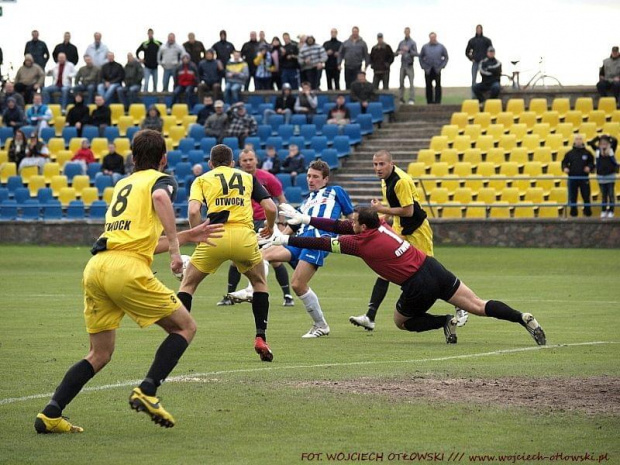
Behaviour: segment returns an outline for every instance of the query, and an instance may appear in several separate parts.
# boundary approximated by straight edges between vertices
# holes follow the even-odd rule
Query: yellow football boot
[[[80,433],[84,431],[83,428],[69,423],[65,417],[53,418],[48,417],[42,413],[39,413],[36,418],[34,425],[35,429],[39,434],[58,433]]]
[[[143,393],[139,387],[133,389],[131,396],[130,394],[129,403],[131,408],[139,412],[144,412],[150,416],[152,421],[161,426],[169,429],[175,425],[175,420],[161,405],[158,398],[153,396],[148,396]]]

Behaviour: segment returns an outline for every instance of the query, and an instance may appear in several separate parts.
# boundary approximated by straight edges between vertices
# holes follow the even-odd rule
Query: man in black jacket
[[[592,214],[590,205],[590,187],[588,177],[590,173],[594,168],[594,159],[592,154],[586,149],[582,135],[575,135],[573,148],[565,154],[562,164],[563,171],[568,174],[568,194],[570,210],[570,216],[576,217],[578,213],[577,206],[577,199],[578,191],[580,189],[584,204],[584,215],[589,217]],[[570,179],[573,177],[578,177],[582,179]]]
[[[334,27],[331,31],[331,39],[323,44],[323,46],[328,56],[328,60],[325,64],[325,69],[326,73],[328,90],[340,90],[340,71],[338,68],[338,60],[339,52],[342,42],[337,39],[338,31]]]
[[[97,90],[99,94],[104,96],[105,103],[109,104],[116,93],[117,90],[121,85],[125,77],[125,72],[123,66],[119,63],[115,61],[115,56],[113,52],[107,52],[107,63],[104,64],[101,69],[101,77],[102,81],[98,86]]]
[[[370,64],[374,72],[373,83],[373,87],[378,90],[380,81],[383,83],[383,90],[387,90],[389,86],[390,67],[394,60],[394,53],[390,45],[384,42],[383,35],[382,33],[377,33],[377,39],[378,43],[372,48],[370,55]]]
[[[283,85],[286,83],[290,84],[291,88],[298,91],[300,85],[299,78],[299,64],[298,60],[299,50],[298,44],[290,39],[290,35],[287,33],[283,33],[283,40],[284,44],[283,48],[285,52],[280,63],[281,77],[281,81]]]
[[[136,57],[144,66],[144,83],[143,92],[147,92],[149,81],[153,79],[153,92],[157,91],[158,71],[158,62],[157,57],[161,42],[153,38],[153,29],[148,29],[148,39],[141,44],[136,51]],[[143,57],[140,59],[140,53],[143,53]]]
[[[366,80],[366,75],[364,71],[358,71],[357,79],[351,86],[351,102],[359,102],[361,105],[361,112],[366,113],[369,101],[373,101],[376,99],[375,90],[372,84]]]
[[[500,61],[495,58],[495,50],[493,47],[489,47],[487,53],[487,57],[481,61],[479,69],[482,77],[482,82],[474,85],[472,89],[475,96],[482,104],[485,100],[484,92],[490,92],[490,98],[497,98],[500,92],[500,81],[502,69],[502,65]]]
[[[76,65],[79,59],[78,51],[76,46],[70,42],[71,36],[70,32],[65,32],[63,42],[55,46],[52,55],[54,62],[58,63],[58,56],[60,53],[64,53],[68,61]]]
[[[99,136],[102,138],[106,127],[111,125],[111,112],[109,108],[105,103],[104,98],[100,95],[96,95],[95,100],[96,107],[90,116],[90,124],[99,128]]]
[[[229,61],[231,56],[235,49],[234,45],[231,42],[227,41],[227,33],[225,30],[221,30],[219,36],[220,34],[220,41],[216,42],[211,48],[215,50],[216,54],[216,58],[222,63],[224,67]],[[224,70],[222,70],[220,74],[221,77],[224,77]]]
[[[291,117],[294,112],[295,100],[296,100],[291,91],[291,85],[288,83],[284,83],[282,89],[281,95],[276,98],[274,109],[265,109],[263,116],[263,123],[268,124],[269,117],[274,114],[280,114],[284,116],[284,124],[289,124]]]
[[[472,98],[474,97],[473,88],[476,83],[476,81],[480,63],[486,56],[488,48],[492,46],[492,40],[483,35],[483,29],[482,25],[477,25],[475,36],[469,40],[465,50],[465,54],[472,63]]]
[[[25,48],[24,55],[28,54],[32,55],[34,62],[38,65],[45,71],[46,64],[49,59],[49,52],[46,43],[40,40],[39,39],[39,32],[36,30],[32,30],[32,40],[27,42]]]
[[[131,53],[127,53],[127,62],[124,68],[124,86],[118,87],[117,90],[117,94],[120,102],[124,104],[125,111],[128,111],[130,105],[138,102],[138,95],[144,75],[144,70],[142,65]]]
[[[249,72],[249,76],[246,82],[245,89],[248,90],[250,82],[254,77],[256,72],[257,65],[253,62],[258,53],[259,45],[260,45],[257,39],[257,33],[254,31],[250,31],[250,40],[243,44],[241,51],[241,55],[243,59],[248,65]]]

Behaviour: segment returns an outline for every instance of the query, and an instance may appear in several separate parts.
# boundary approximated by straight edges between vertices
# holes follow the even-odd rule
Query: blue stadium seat
[[[94,162],[87,165],[87,173],[91,181],[91,183],[93,183],[97,174],[97,173],[101,172],[101,163],[97,162]]]
[[[36,127],[29,125],[25,125],[20,128],[27,138],[33,133],[36,132]]]
[[[62,207],[60,201],[56,200],[53,200],[42,206],[43,214],[43,220],[58,220],[62,219]]]
[[[361,114],[361,104],[358,102],[349,102],[345,104],[347,105],[346,106],[349,110],[350,114],[351,122],[355,123],[356,121],[357,116]]]
[[[317,97],[317,112],[319,113],[323,112],[321,110],[323,109],[326,103],[329,103],[329,96],[323,94],[319,94]]]
[[[283,142],[281,137],[277,136],[270,136],[265,142],[266,147],[267,146],[273,146],[276,150],[280,150],[283,146]]]
[[[55,137],[55,129],[52,127],[44,127],[46,128],[42,128],[40,133],[40,137],[46,144],[48,143],[50,138]]]
[[[24,187],[23,186],[23,181],[21,177],[22,176],[16,175],[18,176],[11,176],[8,178],[6,186],[10,193],[12,194],[14,193],[16,189]]]
[[[100,196],[102,195],[106,187],[112,187],[113,183],[112,181],[112,177],[108,175],[101,175],[95,179],[95,187],[96,187],[98,191]]]
[[[108,207],[106,202],[102,200],[98,200],[93,202],[90,207],[89,211],[89,215],[91,219],[104,219]]]
[[[261,140],[259,136],[249,136],[244,140],[244,145],[246,145],[251,144],[255,151],[260,149],[261,145]]]
[[[282,138],[283,144],[283,146],[288,146],[290,138],[293,137],[294,133],[294,126],[290,124],[283,124],[278,127],[278,135]]]
[[[195,164],[201,163],[205,161],[205,154],[202,150],[198,149],[199,150],[193,149],[195,150],[190,150],[188,154],[188,159],[189,163],[193,166]]]
[[[82,137],[87,138],[90,142],[94,138],[99,137],[99,128],[95,126],[89,125],[85,125],[82,129]]]
[[[335,149],[326,149],[321,152],[320,159],[327,163],[331,171],[339,168],[339,163],[338,154]]]
[[[200,141],[200,149],[206,154],[207,158],[209,158],[211,149],[216,145],[217,145],[217,141],[215,138],[211,137],[203,137]]]
[[[293,136],[289,141],[289,146],[291,145],[295,145],[299,148],[302,149],[305,147],[306,143],[305,139],[301,136]]]
[[[65,141],[65,145],[68,146],[70,141],[72,138],[76,138],[78,137],[77,130],[75,127],[67,126],[62,129],[62,136]]]
[[[192,108],[190,112],[191,115],[196,115],[204,108],[204,104],[200,103],[196,103]]]
[[[322,113],[326,115],[329,115],[330,110],[334,107],[336,106],[335,102],[326,102],[322,107]]]
[[[39,203],[44,204],[49,202],[49,201],[54,199],[53,195],[53,191],[51,188],[43,187],[45,188],[40,188],[38,189],[37,198],[39,202]]]
[[[314,160],[315,160],[316,156],[316,151],[313,149],[304,149],[300,151],[304,157],[306,164],[308,164]]]
[[[270,137],[272,134],[273,129],[271,125],[265,124],[258,126],[258,132],[257,134],[263,144],[263,146],[268,137]]]
[[[237,137],[225,137],[222,142],[225,146],[226,145],[232,149],[233,151],[239,149],[239,141]]]
[[[278,150],[277,151],[277,155],[281,162],[285,160],[289,153],[288,149],[280,149]]]
[[[202,162],[201,164],[203,168],[203,173],[205,173],[211,170],[211,169],[208,164],[208,162]]]
[[[175,202],[176,203],[182,203],[187,202],[188,198],[188,187],[179,187],[177,191]]]
[[[328,144],[332,144],[335,137],[340,134],[340,126],[331,124],[327,124],[323,126],[322,131],[323,136],[327,137],[328,143]]]
[[[382,104],[383,113],[387,113],[386,114],[395,112],[395,104],[394,95],[390,94],[380,94],[379,96],[379,100]]]
[[[294,126],[300,126],[308,123],[307,115],[303,114],[293,114],[291,117],[290,124]]]
[[[85,218],[85,210],[84,203],[80,200],[75,200],[70,202],[67,208],[67,219],[77,220]]]
[[[119,128],[115,126],[107,126],[104,130],[104,132],[103,137],[107,138],[109,142],[113,142],[114,140],[115,139],[120,137],[120,135]]]
[[[270,115],[267,122],[266,123],[271,126],[272,134],[277,134],[277,130],[280,125],[284,124],[284,116],[280,114],[274,114]]]
[[[343,134],[349,136],[351,146],[352,145],[356,145],[362,142],[361,128],[359,124],[349,124],[344,126]]]
[[[178,181],[183,181],[183,183],[185,179],[188,175],[192,174],[192,165],[188,162],[181,162],[176,165],[174,170],[174,174]]]
[[[0,202],[4,201],[9,199],[9,194],[10,194],[8,189],[4,187],[0,187]]]
[[[302,192],[302,196],[305,196],[309,194],[309,189],[307,181],[307,177],[305,175],[303,176],[298,176],[296,180],[296,186],[300,188]]]
[[[196,144],[194,139],[189,137],[185,137],[187,138],[182,138],[179,142],[177,149],[178,150],[185,154],[188,154],[190,150],[192,150],[195,148]]]
[[[316,126],[313,124],[305,124],[300,127],[300,136],[304,137],[305,141],[306,141],[306,145],[309,145],[312,138],[317,135]]]
[[[23,204],[26,200],[30,200],[30,192],[28,188],[22,187],[18,187],[20,188],[16,188],[14,192],[13,191],[14,199],[19,204]]]
[[[258,161],[259,166],[261,165],[263,161],[266,157],[266,150],[262,149],[255,149],[255,153]]]
[[[291,175],[287,173],[278,173],[276,176],[280,181],[283,187],[283,189],[285,189],[292,186],[292,182]]]
[[[253,107],[255,108],[253,114],[257,115],[261,117],[264,115],[265,110],[274,110],[274,104],[270,103],[263,103],[259,105],[257,106],[259,107]]]
[[[324,149],[328,148],[328,140],[326,136],[313,136],[310,142],[310,148],[311,148],[316,151],[314,152],[321,153]]]
[[[197,124],[191,124],[189,130],[188,137],[192,138],[196,141],[200,141],[204,136],[205,138],[205,131],[204,127]]]
[[[31,221],[40,219],[41,206],[38,200],[34,199],[27,199],[22,207],[22,211],[21,220],[29,220]]]
[[[192,173],[191,175],[187,176],[182,184],[185,186],[186,191],[189,191],[191,186],[191,185],[196,178]]]
[[[384,117],[383,112],[383,107],[381,102],[369,102],[366,112],[366,114],[371,114],[373,123],[381,125]],[[358,122],[360,121],[355,121]]]
[[[332,148],[336,150],[339,158],[345,157],[351,155],[351,148],[350,144],[349,137],[345,135],[337,136],[334,141]]]
[[[4,200],[0,205],[0,220],[15,220],[17,217],[17,202],[14,200]]]
[[[177,150],[172,150],[167,153],[168,167],[173,170],[175,169],[175,166],[183,160],[183,154],[181,151]]]
[[[175,204],[176,214],[177,218],[187,219],[188,217],[188,204],[186,201],[185,203]]]
[[[374,133],[374,127],[372,119],[372,115],[368,114],[360,114],[357,119],[357,124],[359,124],[361,129],[361,135],[367,135]]]
[[[67,162],[64,166],[63,170],[69,184],[70,185],[73,179],[76,175],[83,175],[83,165],[79,163],[75,162]]]
[[[131,126],[127,129],[126,134],[126,138],[127,138],[131,141],[133,141],[133,138],[135,135],[140,129],[140,127],[138,126]]]
[[[264,97],[261,95],[250,95],[249,94],[247,103],[255,107],[257,107],[262,104],[265,103]]]
[[[321,135],[323,126],[327,123],[327,115],[317,114],[315,114],[312,119],[312,123],[316,126],[318,135]]]
[[[301,203],[303,199],[302,196],[302,188],[295,186],[295,187],[291,186],[284,189],[284,194],[289,204],[297,205]],[[304,176],[298,176],[299,178]]]
[[[1,128],[0,126],[0,147],[4,147],[5,143],[8,138],[13,138],[14,136],[14,132],[12,128],[2,126]],[[28,137],[28,134],[26,134],[26,137]]]

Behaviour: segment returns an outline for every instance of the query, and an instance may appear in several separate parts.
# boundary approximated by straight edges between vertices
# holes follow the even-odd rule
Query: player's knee
[[[291,286],[293,290],[296,294],[298,296],[305,295],[303,294],[307,293],[308,289],[307,283],[304,282],[294,277],[293,278],[291,282]]]

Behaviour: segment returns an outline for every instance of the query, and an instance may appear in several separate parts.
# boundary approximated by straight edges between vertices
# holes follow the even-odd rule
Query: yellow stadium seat
[[[489,135],[480,135],[475,142],[475,148],[482,153],[487,153],[494,148],[494,143],[493,136]],[[466,149],[464,153],[467,151]]]
[[[478,125],[480,126],[483,131],[485,131],[491,123],[491,117],[490,113],[482,112],[481,113],[477,113],[474,117],[473,122],[473,124]]]
[[[496,173],[496,166],[494,163],[486,161],[487,162],[482,162],[478,164],[477,168],[476,173],[478,176],[487,177],[494,176]]]
[[[450,123],[451,125],[455,125],[459,127],[459,131],[463,131],[464,129],[468,124],[468,117],[467,113],[461,112],[456,112],[452,114]]]
[[[434,151],[430,149],[420,149],[417,156],[417,161],[420,162],[424,163],[428,168],[434,164],[436,160],[436,156]]]
[[[47,104],[48,107],[52,114],[53,118],[55,118],[59,116],[62,116],[61,105],[59,104]]]
[[[449,167],[453,167],[457,162],[458,164],[458,153],[456,149],[445,149],[441,151],[441,153],[439,159],[440,162],[445,162]],[[461,137],[463,136],[458,136]]]
[[[538,187],[543,189],[545,195],[548,195],[553,188],[555,188],[555,181],[552,176],[547,176],[543,175],[535,179],[534,183],[535,187]]]
[[[465,135],[461,135],[456,137],[453,144],[453,149],[455,149],[458,153],[459,154],[463,154],[466,149],[472,148],[472,142],[470,136]]]
[[[448,176],[449,174],[449,167],[447,163],[441,162],[436,162],[431,166],[431,170],[430,172],[431,176],[440,177]]]
[[[526,190],[524,200],[527,202],[538,203],[542,203],[544,200],[544,192],[542,188],[536,187],[532,187]]]
[[[107,138],[102,138],[98,137],[92,139],[91,144],[91,149],[94,155],[97,160],[101,160],[105,154],[109,153],[108,148],[109,142]]]
[[[74,153],[68,150],[60,150],[56,155],[56,161],[60,168],[63,168],[65,164],[73,158]]]
[[[64,206],[68,206],[69,203],[77,199],[77,194],[74,188],[70,187],[63,187],[59,190],[58,199],[61,203]]]
[[[492,118],[496,118],[502,111],[502,103],[501,99],[487,99],[484,104],[484,110],[482,111],[490,113]]]
[[[535,218],[535,212],[536,208],[529,203],[522,203],[514,207],[514,218]]]
[[[590,122],[586,122],[581,124],[579,128],[579,133],[584,135],[585,139],[586,142],[594,138],[597,134],[597,128],[596,123]]]
[[[173,145],[176,147],[179,143],[180,140],[186,136],[186,128],[182,126],[172,126],[169,130],[169,138],[173,140]]]
[[[111,117],[112,125],[117,125],[120,117],[124,115],[125,113],[123,104],[116,103],[112,103],[108,105],[111,113]]]
[[[475,149],[469,149],[464,152],[463,157],[463,162],[469,162],[470,164],[475,166],[482,162],[482,159],[481,150],[477,148],[473,148]]]
[[[518,189],[520,193],[524,193],[527,189],[531,187],[533,183],[533,180],[528,176],[517,176],[517,177],[511,180],[511,187],[514,188]]]
[[[103,192],[102,199],[109,205],[110,205],[112,200],[114,189],[114,187],[106,187]]]
[[[61,189],[64,188],[68,187],[68,184],[67,177],[63,175],[57,175],[52,177],[50,185],[51,188],[54,196],[58,196],[60,192]]]
[[[117,152],[125,157],[130,153],[131,153],[131,144],[130,140],[125,137],[114,138],[114,142],[116,149]]]
[[[567,112],[571,110],[570,103],[570,98],[555,98],[552,103],[551,110],[557,111],[560,119],[564,119]]]
[[[528,176],[535,177],[542,176],[543,174],[543,166],[541,162],[537,161],[531,161],[533,162],[528,162],[524,164],[523,174]]]
[[[512,98],[508,100],[506,107],[506,112],[510,112],[513,113],[516,121],[525,110],[525,103],[524,99],[512,99]]]
[[[460,204],[456,202],[450,202],[441,209],[442,213],[441,218],[463,218],[463,213],[464,207]]]
[[[620,137],[620,122],[606,122],[602,127],[602,134],[605,134],[610,135],[617,138]]]
[[[197,115],[185,115],[183,118],[182,124],[186,129],[187,130],[191,125],[196,123],[197,119]]]
[[[482,129],[480,125],[476,124],[472,124],[467,126],[466,127],[462,135],[469,136],[472,142],[474,142],[480,137],[482,133]]]
[[[551,147],[539,147],[535,149],[533,154],[532,161],[536,162],[540,162],[543,167],[547,166],[553,161]]]
[[[519,167],[523,167],[529,160],[528,154],[528,150],[523,147],[516,147],[510,151],[508,158],[510,162],[514,162],[518,164]]]
[[[566,113],[564,120],[565,123],[570,123],[572,124],[574,128],[578,128],[580,126],[584,119],[583,113],[581,111],[573,110]]]
[[[424,163],[420,162],[412,162],[408,164],[407,172],[410,177],[415,178],[416,178],[420,177],[424,175],[426,171],[426,167]]]
[[[506,161],[506,157],[505,152],[502,148],[493,148],[487,152],[485,161],[491,163],[495,166],[499,166]]]
[[[476,99],[469,99],[462,102],[461,111],[467,114],[469,120],[472,120],[475,115],[480,112],[480,102]]]
[[[498,143],[498,147],[504,150],[505,153],[509,153],[511,151],[517,146],[517,142],[516,137],[515,135],[508,134],[504,134],[506,135],[501,136]]]
[[[514,162],[504,162],[504,163],[500,165],[500,169],[499,174],[505,176],[510,177],[519,175],[519,168],[518,163]]]
[[[473,202],[468,204],[465,212],[465,218],[478,219],[485,219],[487,214],[487,209],[485,205],[479,202]]]
[[[507,186],[509,181],[507,180],[505,175],[495,175],[488,179],[486,188],[487,187],[489,187],[494,189],[499,192],[508,187]]]
[[[541,121],[543,123],[548,123],[553,130],[559,124],[560,120],[559,113],[556,111],[548,111],[543,113]]]
[[[548,107],[547,104],[547,100],[543,98],[534,98],[530,100],[528,109],[533,112],[537,115],[537,119],[541,118],[543,113],[547,111]]]
[[[547,123],[537,123],[532,129],[531,134],[536,135],[538,135],[541,143],[545,143],[544,142],[551,131],[550,125]]]
[[[83,201],[84,205],[88,207],[89,206],[95,201],[99,200],[99,198],[98,191],[96,187],[85,187],[81,192],[81,200]]]
[[[146,108],[144,104],[140,103],[135,103],[130,105],[128,113],[133,119],[133,125],[140,125],[143,120],[145,119],[146,115]]]
[[[48,145],[48,149],[52,157],[55,157],[58,152],[65,149],[65,143],[63,138],[50,138],[47,145]]]
[[[562,169],[561,165],[561,161],[554,161],[549,164],[547,168],[547,173],[548,175],[557,176],[564,176],[565,174]]]
[[[72,187],[73,187],[75,191],[77,196],[80,197],[83,190],[86,188],[90,187],[90,180],[89,176],[85,175],[75,175],[72,181]]]
[[[491,205],[496,202],[497,198],[497,191],[493,188],[487,187],[479,190],[477,196],[477,201],[483,203],[487,205]]]
[[[448,141],[448,143],[452,143],[454,141],[455,137],[459,135],[459,127],[456,125],[444,125],[442,128],[441,132],[441,136],[443,136],[447,137]]]
[[[164,138],[166,145],[166,151],[168,152],[174,149],[173,140],[170,138],[166,137]]]
[[[520,202],[520,192],[518,188],[512,187],[507,187],[500,192],[501,200],[508,203],[515,204]]]
[[[607,119],[610,119],[612,115],[617,108],[617,103],[614,97],[600,97],[598,101],[597,109],[603,111],[606,115]]]
[[[562,134],[549,134],[545,142],[545,147],[547,147],[551,150],[552,154],[557,153],[564,144],[564,139]]]
[[[475,175],[469,175],[469,176],[461,178],[462,187],[466,187],[470,189],[475,196],[479,191],[479,190],[483,188],[485,182],[481,176]]]
[[[491,207],[489,213],[489,218],[505,219],[510,218],[510,208],[508,202],[501,201],[497,201]]]
[[[53,119],[53,124],[55,131],[56,136],[60,137],[62,134],[62,130],[65,126],[66,122],[66,117],[62,116],[58,116]]]
[[[496,124],[501,124],[503,125],[505,130],[509,130],[513,124],[514,122],[514,115],[510,112],[502,112],[496,115]]]
[[[528,128],[528,129],[532,128],[534,124],[536,124],[537,120],[537,116],[535,112],[531,111],[527,111],[520,114],[519,119],[519,123],[525,124]]]
[[[448,148],[448,141],[447,137],[443,136],[433,136],[430,142],[429,149],[434,151],[438,155],[443,149]]]
[[[596,124],[597,128],[601,129],[604,124],[605,124],[606,120],[606,114],[601,110],[594,110],[592,111],[591,111],[588,117],[588,122],[592,122]]]
[[[47,162],[43,167],[43,175],[47,184],[51,182],[53,176],[60,175],[60,167],[59,163],[55,162]]]
[[[0,165],[1,165],[8,162],[8,152],[4,150],[0,150]]]
[[[28,184],[31,177],[39,174],[39,170],[38,166],[28,166],[22,168],[19,173],[22,178],[23,183],[27,185]]]
[[[448,189],[444,188],[436,188],[431,192],[430,197],[430,202],[436,204],[443,204],[448,202],[449,200],[449,193]]]
[[[565,123],[561,123],[556,127],[555,134],[560,135],[561,135],[563,142],[566,143],[571,135],[573,134],[573,125],[572,123],[564,122]]]
[[[584,119],[587,118],[590,112],[594,110],[593,100],[589,97],[580,97],[576,99],[574,109],[582,112],[584,116]]]
[[[168,136],[169,132],[172,127],[176,126],[176,117],[172,116],[169,116],[164,113],[162,114],[163,126],[163,131],[162,131],[164,136]]]
[[[472,174],[472,164],[469,162],[459,162],[454,165],[454,167],[453,174],[458,177],[463,178],[470,177]]]
[[[446,179],[440,181],[441,183],[441,187],[448,189],[449,192],[452,193],[461,186],[462,182],[463,182],[462,179],[456,176],[452,175],[447,175]]]
[[[70,139],[68,150],[73,154],[75,154],[81,147],[81,143],[82,145],[83,138],[79,137],[75,137]]]
[[[132,116],[128,116],[122,115],[124,116],[119,117],[118,124],[119,132],[121,136],[125,136],[128,128],[133,126],[134,125],[134,121]]]
[[[522,123],[515,123],[510,127],[509,134],[514,134],[517,138],[517,142],[520,143],[527,134],[528,133],[528,129],[526,125]]]
[[[526,149],[528,153],[533,153],[536,148],[540,147],[541,143],[541,137],[537,134],[529,134],[524,137],[522,142],[521,147]]]
[[[36,197],[40,188],[46,187],[46,181],[44,175],[35,175],[30,178],[29,184],[28,182],[28,187],[30,191],[30,197]]]
[[[556,160],[563,160],[563,159],[565,155],[572,147],[568,145],[563,145],[563,146],[559,148],[558,152],[556,155]]]
[[[550,191],[548,198],[549,203],[550,202],[562,204],[566,204],[568,201],[567,189],[560,187],[553,187]]]
[[[462,204],[467,204],[473,201],[473,194],[471,189],[467,187],[460,187],[455,189],[453,193],[453,201],[458,202]]]
[[[538,218],[558,218],[560,215],[561,208],[556,206],[548,205],[543,205],[538,208]]]
[[[486,135],[492,136],[494,141],[499,141],[499,140],[505,133],[506,132],[504,126],[500,124],[492,124],[487,127]]]
[[[92,113],[96,108],[96,104],[92,103],[93,104],[88,104],[89,111],[92,115]]]
[[[184,117],[189,115],[189,111],[188,106],[187,104],[181,104],[177,103],[177,104],[172,105],[171,111],[171,115],[175,117],[177,121],[177,124],[181,124],[183,123],[183,119]]]

